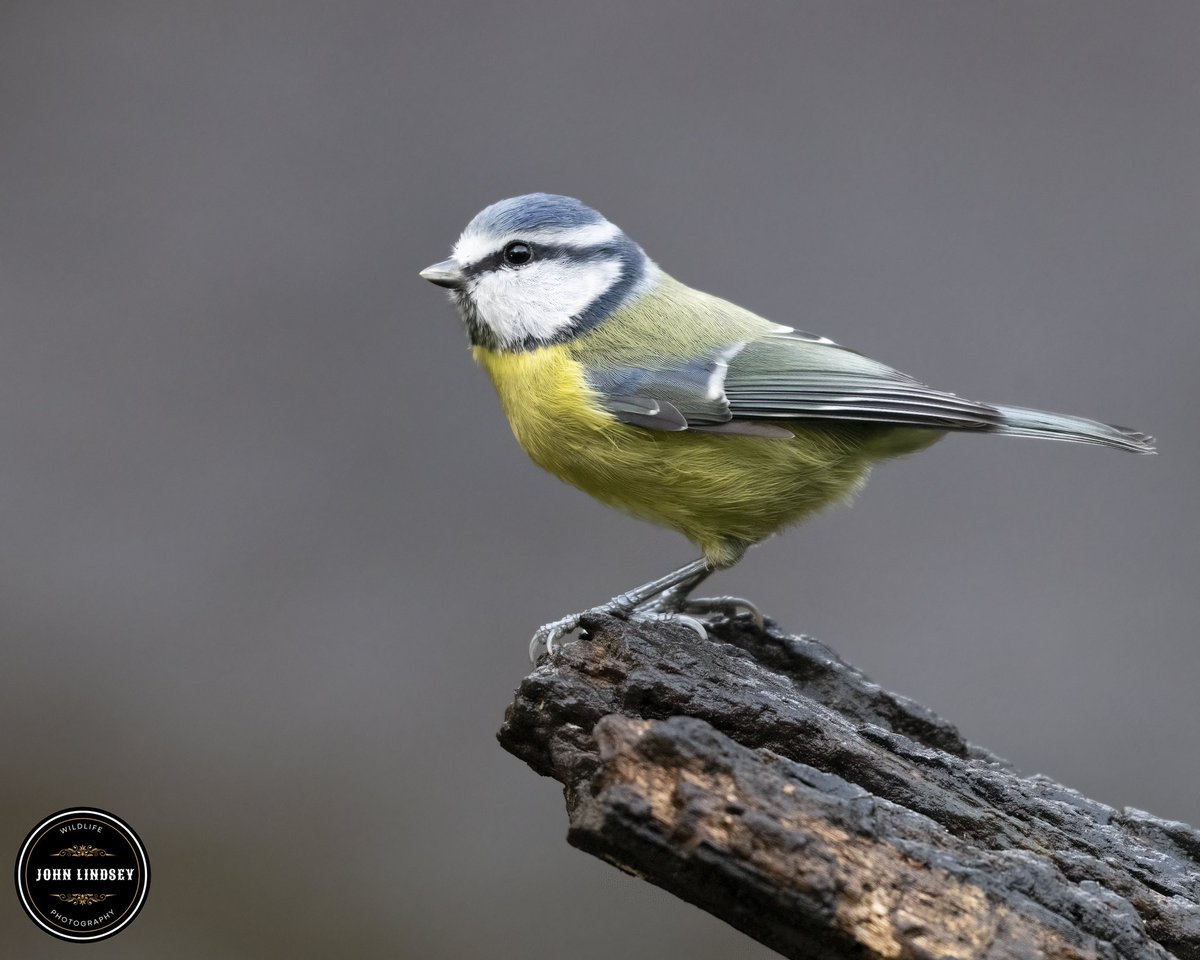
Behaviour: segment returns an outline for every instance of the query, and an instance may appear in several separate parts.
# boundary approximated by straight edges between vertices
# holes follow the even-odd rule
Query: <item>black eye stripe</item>
[[[520,241],[530,248],[532,254],[530,261],[554,260],[564,263],[587,263],[605,259],[618,259],[621,255],[621,247],[617,242],[587,247],[573,246],[561,244],[544,244],[528,241]],[[500,269],[514,270],[519,268],[508,263],[505,258],[505,251],[511,243],[468,266],[464,272],[471,278]]]

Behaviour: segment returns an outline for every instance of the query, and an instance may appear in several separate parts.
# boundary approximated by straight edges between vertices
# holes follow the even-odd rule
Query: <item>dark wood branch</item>
[[[845,958],[1200,958],[1200,831],[1132,809],[1115,810],[1042,776],[1023,777],[1004,761],[962,739],[956,729],[922,706],[879,688],[817,641],[753,627],[745,618],[718,624],[708,642],[675,625],[635,625],[607,617],[587,622],[588,635],[537,667],[521,684],[499,735],[503,747],[564,786],[572,844],[699,906],[790,958]]]

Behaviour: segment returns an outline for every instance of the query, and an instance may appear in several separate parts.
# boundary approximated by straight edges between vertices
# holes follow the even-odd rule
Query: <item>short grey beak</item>
[[[424,279],[438,286],[450,289],[456,289],[462,286],[465,280],[464,274],[456,261],[451,258],[430,266],[421,271],[419,275]]]

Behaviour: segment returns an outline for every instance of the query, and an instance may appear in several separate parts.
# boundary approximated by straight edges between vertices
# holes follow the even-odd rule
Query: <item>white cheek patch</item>
[[[483,321],[503,344],[517,346],[529,339],[549,340],[570,326],[573,317],[581,313],[608,290],[621,276],[620,264],[613,261],[586,263],[546,260],[515,269],[503,268],[478,276],[470,288],[470,296]]]

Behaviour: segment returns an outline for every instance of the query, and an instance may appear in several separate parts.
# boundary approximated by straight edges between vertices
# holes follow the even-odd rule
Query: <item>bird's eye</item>
[[[518,266],[528,263],[533,257],[533,251],[530,245],[519,240],[508,243],[503,250],[503,258],[509,265]]]

